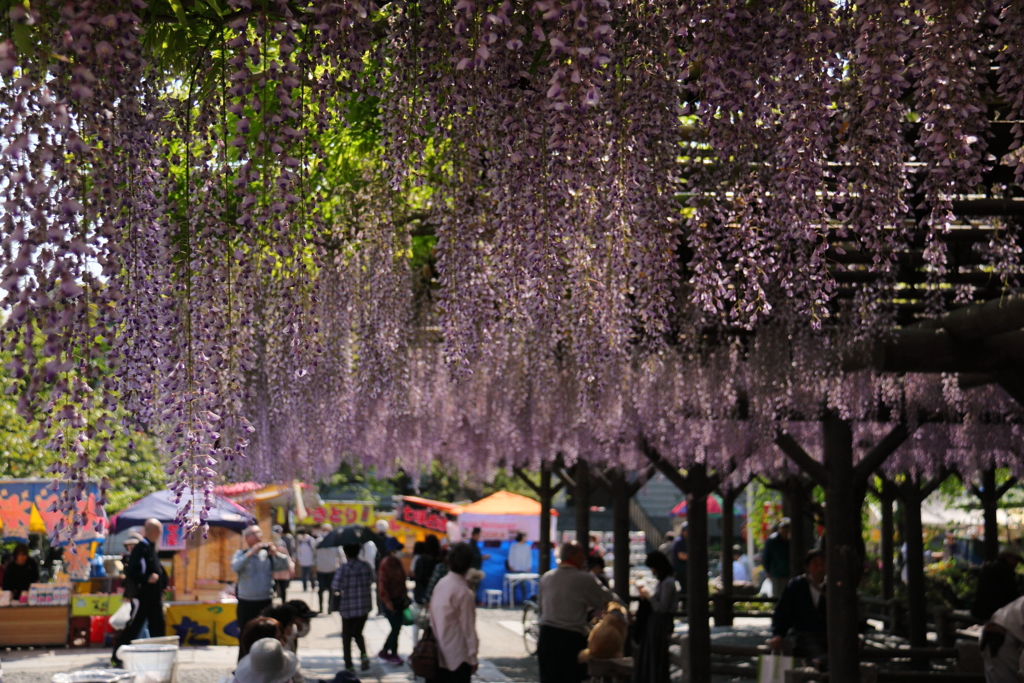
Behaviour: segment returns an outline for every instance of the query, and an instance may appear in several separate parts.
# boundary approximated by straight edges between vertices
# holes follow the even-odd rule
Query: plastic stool
[[[503,591],[499,589],[487,589],[484,591],[486,597],[485,606],[489,608],[500,608],[502,599]]]

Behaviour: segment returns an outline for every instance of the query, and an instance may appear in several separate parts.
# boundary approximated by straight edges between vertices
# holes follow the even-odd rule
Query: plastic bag
[[[758,683],[785,683],[785,672],[793,668],[794,657],[775,654],[763,655],[759,657],[758,668]]]
[[[125,601],[109,619],[109,623],[112,628],[116,630],[122,630],[127,626],[131,619],[132,605],[130,601]]]

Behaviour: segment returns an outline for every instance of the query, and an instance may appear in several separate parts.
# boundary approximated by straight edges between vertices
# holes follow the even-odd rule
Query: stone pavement
[[[480,683],[504,683],[510,681],[538,681],[535,658],[527,656],[523,645],[520,609],[479,609],[477,613],[477,630],[480,640],[480,667],[473,681]],[[48,683],[54,673],[107,666],[111,648],[91,649],[47,649],[0,651],[0,661],[3,667],[3,683]],[[330,679],[343,667],[340,619],[336,613],[313,618],[310,635],[300,640],[298,652],[303,672],[307,680]],[[237,655],[237,647],[184,647],[179,653],[179,683],[217,683],[233,670]],[[398,667],[381,662],[376,656],[390,630],[387,620],[373,615],[368,621],[364,633],[372,664],[370,672],[356,671],[361,680],[385,683],[406,683],[414,679],[407,665]],[[399,653],[404,659],[412,650],[411,627],[402,627],[399,643]],[[315,593],[298,591],[299,582],[294,581],[288,599],[304,599],[313,609],[317,609]],[[358,670],[358,652],[353,643],[355,661]]]

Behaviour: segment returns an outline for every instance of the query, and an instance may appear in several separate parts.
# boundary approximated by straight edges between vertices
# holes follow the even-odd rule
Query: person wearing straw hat
[[[298,660],[295,654],[284,649],[280,641],[274,638],[264,638],[255,642],[247,655],[240,660],[236,669],[233,683],[286,683],[292,679],[298,670],[299,666]]]

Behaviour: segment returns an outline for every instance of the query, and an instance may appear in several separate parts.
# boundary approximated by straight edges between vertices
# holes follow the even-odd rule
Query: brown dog
[[[591,659],[601,659],[622,658],[628,629],[628,613],[624,606],[616,602],[609,602],[602,620],[591,630],[588,639],[588,647],[579,653],[578,661],[583,664]]]

